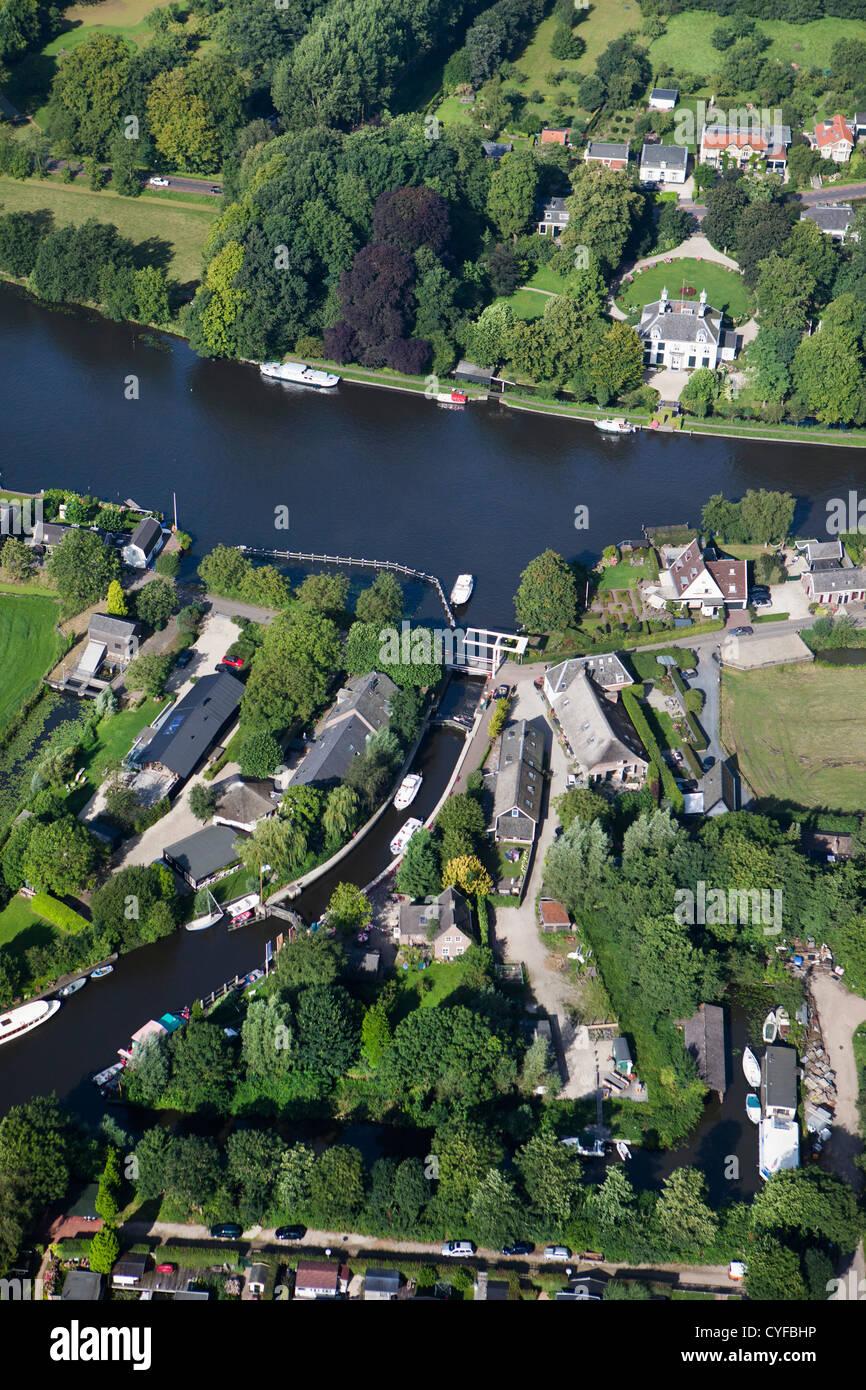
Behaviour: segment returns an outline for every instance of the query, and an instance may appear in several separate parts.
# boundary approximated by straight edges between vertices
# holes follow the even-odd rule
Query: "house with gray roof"
[[[538,205],[536,211],[538,233],[558,238],[567,225],[570,219],[570,215],[566,207],[566,199],[557,195],[548,198]]]
[[[210,825],[164,848],[162,857],[169,866],[177,871],[184,880],[196,891],[228,875],[240,863],[240,855],[237,848],[238,834],[234,829],[225,825]]]
[[[66,1275],[61,1296],[61,1301],[99,1301],[102,1296],[102,1275],[94,1271],[80,1269],[70,1269]]]
[[[164,770],[173,775],[176,782],[185,780],[209,751],[235,714],[240,703],[244,688],[241,682],[223,671],[200,678],[171,710],[162,725],[146,743],[142,742],[135,750],[135,759],[139,766]]]
[[[740,778],[728,760],[723,759],[715,762],[703,778],[701,785],[703,793],[703,815],[713,817],[740,809],[741,802]]]
[[[851,203],[829,203],[817,204],[802,211],[800,215],[800,221],[811,221],[823,232],[843,243],[854,219],[854,209]]]
[[[512,152],[514,145],[510,142],[497,142],[485,140],[481,142],[484,155],[496,161],[500,159],[506,154]]]
[[[258,823],[275,815],[277,808],[271,793],[271,784],[267,782],[245,781],[239,778],[227,785],[221,793],[213,819],[215,824],[228,826],[238,831],[252,833]]]
[[[678,89],[669,89],[653,88],[651,92],[648,105],[650,109],[667,110],[673,110],[676,105],[678,97]]]
[[[687,299],[671,301],[665,285],[659,301],[651,302],[644,306],[637,330],[644,346],[644,365],[680,370],[704,367],[715,370],[723,360],[732,360],[736,351],[736,337],[723,341],[723,312],[708,306],[706,290],[702,289],[697,303]]]
[[[454,887],[449,887],[437,896],[420,903],[400,902],[397,933],[400,945],[408,947],[431,947],[434,958],[438,961],[450,961],[463,954],[476,940],[469,905],[465,897]]]
[[[617,695],[618,690],[632,681],[619,658],[612,654],[602,659],[577,659],[562,663],[546,674],[544,689],[553,715],[565,742],[567,754],[577,763],[581,773],[589,782],[608,781],[642,781],[646,776],[648,761],[639,738]]]
[[[368,1267],[365,1274],[363,1300],[368,1301],[392,1301],[398,1298],[401,1281],[400,1271],[396,1269],[387,1269]]]
[[[122,559],[124,564],[137,569],[146,569],[162,547],[164,538],[161,524],[154,517],[146,517],[137,525],[128,542],[122,549]]]
[[[49,554],[58,547],[69,533],[75,528],[70,525],[60,523],[37,520],[30,534],[25,537],[25,543],[32,547],[39,547],[45,552]]]
[[[622,170],[627,167],[629,159],[629,143],[589,141],[585,150],[584,159],[586,163],[594,162],[599,163],[608,168]]]
[[[686,180],[689,152],[687,148],[674,145],[666,145],[655,143],[645,143],[641,152],[639,170],[639,177],[642,182],[658,182],[672,184],[683,184]]]
[[[533,843],[541,816],[544,750],[542,735],[525,720],[508,722],[499,738],[493,805],[493,828],[496,839],[525,844]]]
[[[129,619],[102,614],[94,614],[88,625],[88,640],[92,643],[97,643],[104,648],[103,660],[122,670],[134,659],[138,652],[139,642],[136,622]]]
[[[311,785],[321,788],[330,788],[344,780],[355,758],[363,754],[370,736],[387,725],[390,712],[390,700],[397,687],[387,675],[377,671],[353,678],[338,692],[335,703],[318,729],[314,740],[292,777],[290,785]]]

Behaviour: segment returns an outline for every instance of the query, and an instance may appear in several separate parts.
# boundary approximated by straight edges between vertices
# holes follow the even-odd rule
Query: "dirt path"
[[[829,973],[812,971],[809,983],[821,1023],[825,1047],[836,1075],[837,1100],[835,1119],[827,1154],[832,1170],[845,1179],[858,1192],[862,1190],[864,1180],[863,1171],[853,1162],[864,1146],[859,1127],[857,1070],[852,1043],[853,1034],[858,1026],[866,1020],[866,1000],[850,992]],[[836,1297],[852,1297],[851,1288],[866,1290],[866,1268],[862,1239],[847,1267],[840,1271],[842,1287]]]

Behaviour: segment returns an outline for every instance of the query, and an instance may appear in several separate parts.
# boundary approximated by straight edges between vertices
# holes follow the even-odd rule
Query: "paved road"
[[[201,194],[214,198],[222,196],[222,186],[211,180],[200,180],[177,175],[169,175],[169,190]],[[45,161],[45,168],[50,172],[58,172],[70,164],[77,169],[82,168],[81,161],[50,158]],[[112,172],[111,165],[101,165],[102,170],[110,176]],[[147,186],[147,178],[142,175],[142,185]]]
[[[802,203],[809,206],[832,201],[850,201],[851,199],[866,198],[866,183],[857,183],[846,185],[830,185],[820,190],[801,193],[797,195]]]
[[[243,1242],[254,1248],[278,1244],[289,1252],[299,1249],[318,1254],[330,1249],[335,1257],[356,1258],[364,1252],[377,1253],[441,1256],[442,1241],[424,1242],[371,1237],[361,1234],[308,1229],[301,1242],[275,1242],[274,1229],[253,1226],[242,1237]],[[732,1289],[726,1266],[697,1267],[668,1264],[623,1266],[612,1262],[581,1261],[576,1254],[568,1266],[573,1269],[580,1266],[584,1273],[596,1270],[647,1279],[659,1276],[662,1281],[689,1287],[700,1285],[715,1289]],[[131,1239],[157,1235],[166,1240],[209,1240],[211,1235],[207,1226],[164,1222],[130,1221],[123,1224],[123,1233]],[[503,1265],[503,1255],[497,1250],[479,1248],[474,1258],[455,1260],[455,1266],[484,1267],[490,1260]],[[547,1264],[539,1248],[533,1254],[514,1261],[506,1256],[507,1262],[517,1268]],[[550,1267],[565,1270],[565,1266],[558,1264]]]

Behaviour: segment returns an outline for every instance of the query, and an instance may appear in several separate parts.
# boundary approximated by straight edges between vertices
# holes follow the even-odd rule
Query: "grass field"
[[[553,15],[541,22],[526,49],[515,59],[515,66],[528,75],[522,87],[526,93],[538,88],[545,102],[533,108],[544,122],[559,95],[573,97],[575,84],[594,70],[597,57],[611,41],[632,28],[639,28],[642,22],[637,0],[594,0],[588,15],[577,27],[576,31],[586,44],[586,51],[579,60],[559,60],[551,57],[550,46],[557,25]],[[569,77],[559,86],[548,83],[546,75],[551,69],[566,71]]]
[[[757,23],[772,41],[764,56],[772,60],[792,61],[806,67],[813,65],[828,69],[832,45],[840,39],[863,39],[863,22],[829,17],[803,25],[762,18]],[[655,67],[666,62],[678,70],[705,75],[718,71],[723,57],[710,43],[710,36],[715,29],[725,24],[723,17],[711,12],[686,12],[667,19],[667,32],[650,45],[650,58]]]
[[[615,565],[606,567],[600,579],[598,586],[598,592],[606,592],[616,589],[623,589],[631,587],[637,587],[641,580],[657,578],[657,574],[653,572],[653,568],[647,564],[633,565],[628,561],[622,561]]]
[[[538,318],[542,315],[550,299],[550,295],[534,292],[533,290],[521,288],[512,295],[498,301],[508,304],[516,318],[528,321]]]
[[[54,665],[60,650],[60,638],[54,627],[58,619],[58,607],[56,600],[30,595],[20,597],[2,594],[0,598],[0,669],[4,672],[0,687],[0,733],[10,717],[37,686],[42,677]]]
[[[23,954],[24,950],[33,945],[46,946],[58,933],[56,928],[46,922],[32,911],[27,899],[15,895],[0,913],[0,946],[14,944],[12,948],[13,954]]]
[[[530,279],[526,282],[528,286],[557,294],[562,292],[565,283],[564,278],[548,266],[542,265],[535,272]]]
[[[170,205],[145,198],[133,199],[125,198],[109,190],[94,193],[84,183],[68,185],[34,179],[21,181],[0,175],[0,203],[4,212],[51,209],[57,223],[82,223],[91,217],[114,224],[120,233],[137,243],[152,240],[156,245],[163,244],[166,250],[166,269],[182,283],[198,280],[201,272],[202,248],[211,224],[220,211],[215,199],[212,207]]]
[[[863,667],[832,668],[815,665],[799,665],[754,672],[723,672],[721,691],[722,738],[732,753],[737,753],[740,769],[758,797],[772,797],[809,807],[818,806],[835,811],[859,811],[863,804],[863,788],[866,777],[866,717],[863,713],[866,690],[866,672]]]
[[[671,298],[678,298],[683,284],[695,288],[694,303],[698,302],[700,291],[706,288],[709,306],[722,310],[735,317],[751,313],[751,300],[747,289],[737,274],[711,262],[687,258],[673,258],[670,264],[661,264],[641,271],[617,299],[623,309],[640,307],[659,298],[663,286],[667,286]]]

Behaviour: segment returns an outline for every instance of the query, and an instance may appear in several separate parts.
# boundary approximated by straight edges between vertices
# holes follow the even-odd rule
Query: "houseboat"
[[[396,857],[403,854],[411,838],[422,826],[422,822],[416,818],[409,818],[391,842],[390,847],[391,853]]]
[[[423,780],[422,774],[409,774],[403,780],[394,798],[394,807],[401,810],[406,808],[413,802],[419,791]]]
[[[341,380],[338,375],[312,368],[304,363],[292,362],[272,362],[261,364],[260,369],[262,375],[268,378],[318,389],[329,389],[337,386]]]
[[[46,1021],[61,1007],[61,1001],[59,999],[34,1001],[0,1015],[0,1045],[20,1037]]]

